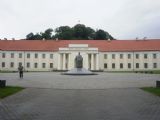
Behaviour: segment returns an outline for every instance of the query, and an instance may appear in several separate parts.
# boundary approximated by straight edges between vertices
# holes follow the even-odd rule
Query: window
[[[30,54],[28,52],[27,54],[27,58],[30,58]]]
[[[120,59],[123,59],[123,54],[120,54]]]
[[[139,68],[139,63],[136,63],[136,68]]]
[[[21,66],[22,64],[22,62],[20,62],[19,61],[18,66]]]
[[[104,59],[107,59],[107,54],[104,54]]]
[[[157,63],[153,63],[153,68],[157,68]]]
[[[128,67],[130,70],[131,66],[131,63],[128,63]]]
[[[122,70],[123,66],[123,63],[120,63],[120,67]]]
[[[14,66],[14,62],[11,62],[10,65],[11,68],[15,67]]]
[[[2,53],[2,58],[5,58],[6,57],[5,53]]]
[[[153,54],[153,59],[156,59],[157,58],[157,54]]]
[[[22,58],[22,53],[19,53],[19,58]]]
[[[27,68],[30,68],[30,63],[28,62],[27,64]]]
[[[50,59],[53,59],[53,54],[50,54]]]
[[[128,59],[131,59],[131,54],[128,54]]]
[[[107,63],[104,63],[104,68],[107,68]]]
[[[44,63],[42,63],[42,68],[45,68],[46,66],[46,64]]]
[[[11,58],[14,58],[14,53],[11,53]]]
[[[35,58],[38,58],[38,54],[36,52],[35,54]]]
[[[144,63],[144,68],[148,68],[148,63]]]
[[[139,59],[139,54],[136,54],[136,59]]]
[[[45,54],[42,54],[42,58],[45,58]]]
[[[6,67],[5,66],[5,62],[2,62],[2,68]]]
[[[112,68],[115,69],[115,63],[112,63]]]
[[[146,54],[144,54],[144,59],[147,59],[148,57],[148,55]]]
[[[34,63],[34,68],[38,68],[38,63]]]
[[[115,54],[112,54],[112,59],[115,59]]]
[[[50,63],[50,68],[53,68],[53,63]]]

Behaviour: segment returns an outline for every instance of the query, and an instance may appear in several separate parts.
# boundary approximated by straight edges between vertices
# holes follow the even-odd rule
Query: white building
[[[25,71],[41,71],[64,70],[69,70],[75,67],[75,58],[79,51],[83,58],[83,67],[87,69],[93,70],[116,71],[129,71],[152,70],[160,70],[160,40],[115,40],[111,41],[103,40],[0,40],[0,71],[17,71],[19,64],[23,64]]]

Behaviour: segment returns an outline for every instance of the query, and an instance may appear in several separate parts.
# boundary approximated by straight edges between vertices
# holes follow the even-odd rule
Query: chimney
[[[109,42],[111,42],[111,39],[109,38],[106,40]]]
[[[146,40],[147,38],[148,37],[144,37],[143,40]]]
[[[56,38],[56,42],[57,41],[60,39]]]

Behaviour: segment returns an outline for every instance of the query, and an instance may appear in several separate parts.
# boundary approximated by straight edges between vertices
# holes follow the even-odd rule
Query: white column
[[[61,70],[61,63],[62,65],[61,60],[62,62],[61,58],[61,54],[58,54],[58,59],[57,63],[58,61],[58,65],[57,69],[60,70]]]
[[[63,70],[66,70],[66,55],[67,54],[63,53],[63,67],[62,65]]]
[[[99,54],[97,52],[96,57],[96,70],[99,70]]]
[[[68,69],[69,65],[68,67],[69,61],[68,62],[69,56],[69,55],[70,54],[66,53],[66,66],[67,64],[66,70],[68,70]]]
[[[68,55],[68,70],[72,69],[70,67],[70,52]]]
[[[91,54],[91,70],[94,70],[94,54]]]
[[[89,57],[88,52],[86,55],[86,66],[85,66],[87,70],[89,67],[89,59],[88,61]]]

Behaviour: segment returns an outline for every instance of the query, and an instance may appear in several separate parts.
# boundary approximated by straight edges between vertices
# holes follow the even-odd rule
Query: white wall
[[[83,58],[83,64],[84,68],[88,69],[88,60],[87,55],[91,53],[99,54],[99,70],[110,71],[128,71],[151,70],[160,70],[160,51],[152,51],[128,52],[98,52],[98,50],[92,49],[94,50],[90,49],[90,50],[86,48],[86,50],[79,48],[80,49],[75,49],[69,50],[71,49],[61,50],[57,52],[51,52],[31,51],[0,51],[0,70],[9,71],[17,71],[19,61],[20,63],[21,61],[26,71],[46,71],[57,70],[58,68],[58,64],[61,62],[59,58],[59,54],[61,53],[65,53],[70,54],[70,59],[68,64],[68,68],[69,70],[73,68],[74,68],[74,60],[79,51],[80,52]],[[10,63],[13,62],[14,62],[14,67],[12,68],[10,67]],[[34,63],[38,63],[38,68],[34,68]],[[42,63],[46,63],[46,68],[42,68]],[[112,63],[115,63],[116,67],[114,70],[112,67]],[[148,63],[148,68],[144,68],[144,63]],[[153,68],[153,63],[157,63],[157,68]],[[2,58],[2,53],[6,53],[6,57],[4,58]],[[148,58],[146,59],[144,59],[144,54],[148,54]],[[6,65],[3,69],[2,66],[2,62],[5,62]],[[28,61],[30,64],[30,68],[27,68],[26,64],[27,64]],[[46,58],[44,59],[42,58],[42,54],[46,54]],[[157,58],[155,59],[153,58],[153,54],[157,54]],[[53,68],[50,68],[49,64],[52,63],[53,63]],[[120,67],[120,63],[123,63],[123,67],[121,70]],[[131,63],[131,69],[128,68],[128,63]],[[28,60],[27,56],[27,53],[30,53],[30,57]],[[11,53],[14,53],[14,58],[11,58]],[[22,58],[19,58],[19,53],[22,53]],[[107,54],[107,59],[104,59],[104,54]],[[115,54],[115,59],[112,59],[112,54]],[[123,59],[120,59],[120,54],[123,54]],[[128,54],[131,54],[131,59],[128,59]],[[139,54],[139,59],[136,59],[136,54]],[[107,68],[104,68],[104,63],[107,63]],[[139,68],[136,68],[136,63],[139,63]],[[39,54],[38,55],[38,58],[35,58],[35,53]],[[53,54],[53,59],[50,58],[50,54]],[[94,60],[94,64],[96,63]]]
[[[146,51],[142,52],[105,52],[101,53],[101,59],[100,57],[101,63],[100,67],[106,71],[131,71],[135,70],[133,71],[144,70],[159,70],[160,68],[160,52],[158,51]],[[112,67],[112,63],[115,63],[116,64],[116,68],[114,70]],[[157,63],[157,68],[153,68],[153,63]],[[144,63],[147,63],[148,64],[148,68],[144,68]],[[104,66],[104,63],[107,63],[108,66],[105,70]],[[148,56],[148,58],[146,59],[144,59],[144,54],[147,54]],[[157,54],[157,58],[155,59],[153,58],[153,54]],[[104,54],[107,54],[108,59],[104,59]],[[131,63],[131,69],[128,68],[128,63]],[[124,64],[123,65],[123,69],[120,68],[120,63]],[[112,54],[115,54],[115,59],[112,59]],[[123,59],[120,59],[120,54],[123,54]],[[128,59],[128,54],[131,54],[131,59]],[[136,59],[136,54],[139,54],[139,59]],[[139,63],[139,68],[136,68],[136,63]]]
[[[1,70],[12,71],[17,71],[18,65],[20,61],[24,67],[25,70],[28,71],[49,71],[54,69],[56,65],[55,60],[54,62],[55,57],[53,52],[44,52],[28,51],[1,51],[0,60],[0,68]],[[12,62],[14,63],[14,67],[12,68],[10,67],[10,63]],[[38,68],[34,68],[34,63],[38,63]],[[6,67],[2,68],[2,62],[5,62]],[[46,63],[46,67],[44,68],[42,68],[42,63]],[[53,63],[54,68],[50,68],[50,63]],[[2,53],[5,53],[6,57],[4,58],[2,58]],[[19,58],[19,53],[22,53],[22,58]],[[30,67],[28,69],[27,67],[27,63],[30,63]],[[14,58],[11,58],[11,53],[13,53],[14,54]],[[29,53],[30,54],[30,58],[27,58],[27,53]],[[35,58],[35,53],[37,53],[38,54],[38,58]],[[47,55],[46,56],[43,60],[42,55],[43,54]],[[53,54],[53,59],[50,58],[50,54]]]

